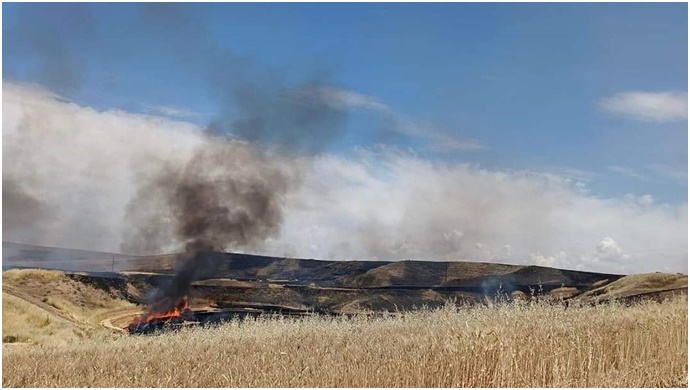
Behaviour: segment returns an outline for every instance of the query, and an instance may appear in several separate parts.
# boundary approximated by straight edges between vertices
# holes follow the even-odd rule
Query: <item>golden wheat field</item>
[[[66,346],[3,349],[3,387],[231,387],[625,387],[686,387],[688,382],[688,326],[687,298],[679,297],[662,303],[642,303],[627,307],[617,303],[574,308],[542,303],[517,303],[467,308],[449,305],[439,310],[425,310],[382,317],[283,319],[264,319],[234,322],[210,329],[194,328],[152,336],[125,336],[80,342]]]

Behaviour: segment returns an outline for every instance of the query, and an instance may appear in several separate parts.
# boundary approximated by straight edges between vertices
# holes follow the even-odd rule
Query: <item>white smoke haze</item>
[[[251,252],[273,255],[323,259],[456,260],[533,264],[583,270],[626,273],[656,271],[687,272],[687,203],[676,205],[656,204],[650,195],[604,199],[590,195],[580,182],[556,175],[533,172],[487,170],[475,165],[427,161],[410,152],[388,147],[359,149],[347,156],[323,155],[284,160],[285,171],[300,176],[300,185],[292,187],[285,196],[281,233]],[[184,164],[196,150],[211,142],[196,125],[155,116],[116,111],[99,111],[67,102],[40,88],[3,81],[3,239],[28,243],[118,252],[135,227],[126,225],[126,207],[137,191],[139,180],[167,163]],[[182,250],[182,243],[171,242],[163,251]],[[247,248],[225,248],[233,252]]]
[[[4,81],[3,89],[3,239],[29,243],[90,249],[99,248],[110,250],[118,249],[123,229],[122,212],[135,188],[135,176],[156,168],[155,160],[164,161],[172,156],[182,159],[188,158],[196,145],[202,142],[198,128],[187,123],[171,121],[160,117],[132,114],[119,111],[100,112],[57,99],[49,93],[36,87],[15,84]],[[15,210],[5,196],[9,185],[20,186],[24,194],[39,200],[51,214],[16,226],[7,223],[12,214],[21,214],[24,210]]]
[[[297,197],[307,206],[289,209],[283,231],[283,241],[274,244],[276,249],[295,242],[294,254],[334,258],[343,256],[384,259],[421,259],[487,261],[525,264],[530,263],[575,269],[623,272],[662,270],[687,271],[687,205],[675,206],[648,204],[650,197],[613,199],[601,199],[584,194],[568,179],[528,172],[507,172],[489,171],[467,164],[451,165],[429,162],[409,154],[385,150],[374,153],[363,151],[353,159],[331,156],[319,156]]]

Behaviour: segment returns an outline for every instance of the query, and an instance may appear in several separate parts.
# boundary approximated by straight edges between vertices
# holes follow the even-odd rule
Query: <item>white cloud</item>
[[[428,144],[427,149],[440,153],[478,150],[487,148],[477,140],[455,137],[439,130],[428,124],[421,124],[417,121],[406,117],[398,113],[375,97],[348,90],[331,87],[321,86],[301,90],[293,97],[303,102],[323,104],[341,110],[362,109],[378,113],[391,119],[396,123],[389,130],[403,134],[427,140]]]
[[[676,182],[676,183],[683,184],[687,186],[688,182],[688,169],[687,165],[683,166],[674,166],[666,164],[661,164],[657,163],[655,164],[651,164],[647,166],[649,170],[657,174]]]
[[[312,258],[359,259],[408,259],[496,261],[519,264],[537,262],[557,267],[612,272],[638,272],[665,269],[687,273],[687,203],[675,206],[655,204],[652,197],[601,199],[581,191],[580,182],[554,174],[490,170],[467,164],[428,161],[408,152],[384,147],[375,150],[359,149],[350,157],[327,155],[304,158],[300,167],[302,185],[286,194],[282,234],[266,243],[261,253]],[[163,161],[188,159],[196,146],[206,142],[201,129],[191,124],[148,115],[140,115],[117,111],[100,111],[57,100],[50,94],[3,82],[3,178],[21,178],[27,191],[57,212],[41,223],[14,229],[4,226],[3,239],[35,242],[50,245],[117,251],[125,232],[131,229],[123,220],[124,210],[136,190],[135,179],[149,174]]]
[[[666,122],[678,120],[686,120],[688,116],[688,103],[687,92],[675,92],[671,91],[655,92],[632,91],[628,92],[623,92],[603,99],[598,103],[603,110],[612,114],[619,115],[642,121],[662,122]]]
[[[422,125],[407,119],[402,119],[398,117],[398,123],[394,130],[404,134],[421,138],[427,139],[428,143],[427,149],[439,153],[446,153],[460,151],[470,151],[486,149],[485,145],[478,141],[473,139],[466,139],[454,137],[447,134],[436,129],[430,125]]]
[[[563,251],[559,251],[559,252],[553,255],[544,255],[541,253],[534,253],[530,254],[531,263],[536,265],[555,268],[562,267],[568,264],[568,258],[567,253]]]
[[[385,104],[373,97],[353,91],[331,87],[322,86],[299,90],[295,97],[301,101],[312,102],[326,105],[333,108],[345,110],[352,109],[366,109],[386,113],[390,112],[390,108]]]
[[[654,203],[654,199],[652,195],[651,194],[647,194],[640,196],[636,196],[633,194],[624,194],[624,199],[637,204],[644,206],[648,206],[653,204]]]
[[[150,106],[145,110],[149,113],[156,115],[160,115],[169,117],[180,118],[190,118],[199,116],[200,114],[196,112],[176,107],[166,106]]]
[[[609,166],[608,169],[609,170],[616,173],[633,179],[640,180],[645,180],[646,178],[647,177],[639,173],[633,169],[627,167],[615,166]]]
[[[575,269],[582,270],[592,270],[623,274],[630,273],[631,269],[635,270],[638,266],[637,264],[647,261],[648,258],[654,256],[660,257],[664,255],[662,252],[650,251],[640,256],[635,256],[623,250],[616,240],[607,236],[599,241],[590,253],[581,254],[573,264]],[[669,264],[657,264],[644,270],[649,271],[654,271],[669,270]]]
[[[564,167],[554,171],[557,175],[565,177],[576,180],[582,182],[587,182],[593,179],[597,174],[593,172],[577,168],[569,167]]]
[[[602,261],[617,263],[628,261],[631,257],[629,255],[625,254],[623,250],[613,238],[609,237],[604,237],[597,245],[597,258]]]

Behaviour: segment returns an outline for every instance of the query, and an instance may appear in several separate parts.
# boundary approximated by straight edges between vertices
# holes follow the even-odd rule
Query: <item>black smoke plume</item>
[[[288,186],[296,184],[295,176],[284,172],[290,164],[280,164],[288,155],[320,152],[341,135],[346,119],[345,111],[314,99],[304,98],[311,92],[331,83],[333,76],[329,65],[296,73],[288,70],[291,66],[270,67],[234,52],[232,41],[219,45],[209,33],[211,7],[179,4],[143,4],[133,6],[132,24],[147,31],[125,47],[107,44],[99,38],[99,27],[91,17],[92,7],[68,7],[36,6],[25,7],[22,16],[9,31],[14,37],[9,48],[33,58],[39,75],[33,78],[67,96],[79,90],[85,70],[77,54],[84,45],[89,49],[88,55],[109,54],[115,57],[132,58],[138,50],[155,51],[160,61],[168,63],[193,76],[219,104],[220,111],[211,113],[214,120],[207,124],[207,139],[191,158],[175,156],[158,163],[153,156],[145,161],[133,160],[129,162],[138,181],[135,195],[127,205],[122,251],[129,254],[158,254],[182,249],[186,253],[177,268],[172,283],[157,291],[155,295],[175,300],[187,293],[192,282],[216,266],[212,253],[228,250],[250,250],[259,247],[266,239],[279,233],[282,220],[282,198]],[[121,25],[111,26],[126,36],[139,29]],[[280,157],[258,148],[280,149]],[[31,205],[30,199],[21,204],[23,208]],[[79,15],[89,23],[80,23]],[[80,40],[88,36],[86,45]]]
[[[179,259],[173,279],[153,294],[151,312],[166,311],[178,303],[189,291],[191,285],[195,280],[216,270],[220,265],[214,258],[214,253],[229,250],[253,249],[259,246],[268,238],[278,235],[283,218],[282,209],[282,198],[288,189],[289,177],[274,160],[268,157],[265,152],[244,143],[214,139],[211,143],[201,146],[187,163],[178,165],[168,164],[146,181],[128,206],[127,219],[133,229],[131,239],[123,249],[129,252],[150,251],[162,242],[178,242],[182,244],[186,253]],[[159,230],[170,229],[173,237],[162,240]]]
[[[170,284],[156,291],[152,310],[161,311],[172,307],[187,293],[192,282],[221,266],[212,253],[256,249],[267,239],[278,235],[283,220],[282,200],[289,187],[298,185],[300,174],[293,174],[299,163],[280,164],[300,153],[318,153],[341,134],[346,120],[346,112],[317,101],[305,100],[304,95],[326,84],[331,72],[326,69],[310,72],[306,79],[294,80],[282,68],[271,68],[214,43],[207,30],[209,9],[185,6],[181,4],[151,4],[140,7],[140,18],[158,47],[169,53],[178,66],[196,75],[201,75],[209,94],[220,102],[220,109],[206,128],[209,144],[201,147],[186,165],[164,165],[160,171],[143,175],[143,186],[130,204],[127,216],[128,224],[135,228],[126,234],[123,252],[145,254],[167,252],[177,243],[183,243],[187,258],[181,261]],[[267,148],[272,148],[274,154],[269,156]]]
[[[328,106],[318,101],[311,101],[303,97],[325,85],[321,82],[311,81],[296,86],[288,87],[255,82],[246,82],[240,85],[230,85],[226,96],[221,96],[226,106],[221,115],[208,126],[209,131],[220,134],[230,134],[234,137],[254,143],[279,146],[291,151],[317,153],[341,134],[347,116],[345,112]],[[231,117],[225,113],[236,113]]]

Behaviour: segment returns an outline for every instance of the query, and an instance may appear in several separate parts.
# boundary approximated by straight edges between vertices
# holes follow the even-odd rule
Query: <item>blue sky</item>
[[[232,120],[242,109],[227,103],[226,89],[248,80],[267,87],[289,89],[307,82],[318,81],[319,95],[343,113],[342,130],[324,146],[325,151],[346,154],[354,147],[381,142],[412,148],[429,159],[470,162],[489,168],[552,172],[585,181],[592,194],[604,197],[651,194],[656,202],[680,203],[687,201],[687,4],[245,4],[177,5],[164,7],[123,4],[4,4],[3,9],[3,80],[38,83],[84,106],[168,115],[203,125],[221,117]]]

